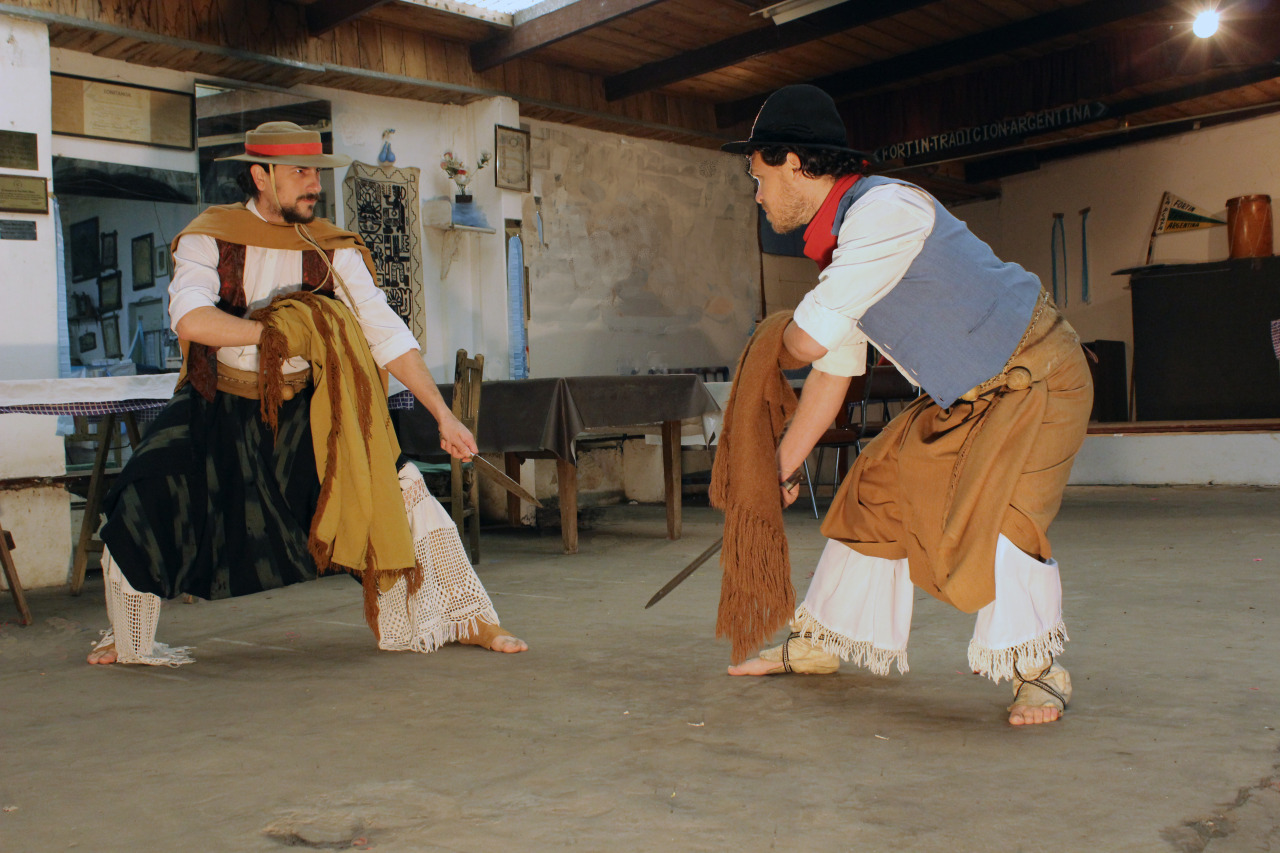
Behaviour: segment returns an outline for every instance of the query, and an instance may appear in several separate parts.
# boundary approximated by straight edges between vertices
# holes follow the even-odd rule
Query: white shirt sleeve
[[[829,351],[813,363],[815,368],[834,375],[851,376],[864,373],[867,341],[856,325],[863,313],[888,293],[898,283],[921,250],[935,223],[934,201],[920,189],[898,184],[886,184],[870,190],[849,209],[842,223],[831,263],[820,275],[818,284],[804,297],[794,314],[796,324]]]
[[[375,360],[380,367],[385,367],[388,362],[412,350],[420,350],[420,345],[400,317],[390,307],[382,290],[376,285],[358,249],[339,249],[334,255],[333,266],[346,286],[346,291],[340,286],[336,288],[339,298],[353,310],[366,337]]]
[[[216,307],[220,297],[220,280],[217,268],[219,255],[216,240],[209,235],[191,234],[181,237],[174,253],[174,269],[169,286],[169,311],[172,330],[176,333],[178,322],[185,314],[198,307]]]

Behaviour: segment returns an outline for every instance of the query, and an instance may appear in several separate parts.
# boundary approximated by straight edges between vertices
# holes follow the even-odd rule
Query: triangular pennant
[[[1162,199],[1159,213],[1153,234],[1213,227],[1227,224],[1224,220],[1216,218],[1197,206],[1166,191]]]

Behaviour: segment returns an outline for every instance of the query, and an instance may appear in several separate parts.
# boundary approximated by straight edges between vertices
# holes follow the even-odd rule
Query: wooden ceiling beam
[[[727,67],[757,56],[796,46],[908,11],[937,0],[865,0],[859,3],[847,3],[780,25],[756,28],[706,46],[604,78],[606,100],[614,101]]]
[[[1224,112],[1214,112],[1207,115],[1192,115],[1170,121],[1119,127],[1112,133],[1086,139],[1065,139],[1055,144],[1006,152],[1000,155],[976,160],[965,165],[966,181],[980,183],[1038,169],[1041,163],[1186,132],[1215,124],[1263,115],[1280,110],[1276,103],[1263,103]],[[1150,110],[1255,84],[1280,77],[1280,64],[1270,63],[1266,65],[1224,75],[1161,93],[1136,97],[1112,105],[1103,120],[1116,120]]]
[[[1090,0],[1084,3],[881,61],[808,81],[825,90],[838,101],[883,86],[960,66],[1053,39],[1086,31],[1118,21],[1177,6],[1170,0]],[[720,127],[730,127],[752,120],[767,97],[767,93],[716,105],[717,122]]]
[[[944,147],[929,153],[907,154],[903,164],[909,167],[961,158],[1021,144],[1024,139],[1104,119],[1112,119],[1250,84],[1254,75],[1280,76],[1280,13],[1233,21],[1221,44],[1195,39],[1188,33],[1171,37],[1161,27],[1129,28],[1108,37],[1051,54],[906,88],[872,94],[839,105],[853,144],[873,150],[1009,121],[1065,107],[1094,104],[1103,108],[1100,115],[1057,118],[1046,130],[1017,132],[1006,127],[997,138],[964,147]],[[1142,99],[1115,100],[1115,91],[1149,91]],[[1206,81],[1150,93],[1154,86],[1166,87],[1176,79]],[[1234,84],[1227,72],[1237,74]]]
[[[388,0],[317,0],[305,6],[305,16],[309,34],[313,38],[324,34],[390,1]]]
[[[531,19],[500,36],[473,44],[469,50],[473,71],[480,73],[543,47],[584,32],[658,3],[663,0],[578,0],[567,5]]]

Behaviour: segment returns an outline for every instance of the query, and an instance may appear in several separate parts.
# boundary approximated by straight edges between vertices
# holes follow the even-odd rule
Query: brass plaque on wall
[[[103,139],[187,150],[195,148],[193,130],[194,94],[58,74],[52,74],[52,131],[57,134]]]
[[[38,159],[37,134],[17,131],[0,130],[0,167],[6,168],[32,170],[38,169]]]
[[[48,214],[48,202],[47,179],[43,177],[0,175],[0,211],[9,212]]]

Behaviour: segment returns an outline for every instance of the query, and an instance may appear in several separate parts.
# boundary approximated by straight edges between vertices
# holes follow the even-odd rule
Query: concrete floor
[[[965,672],[965,650],[973,620],[920,595],[916,610],[908,675],[878,678],[847,666],[838,676],[737,679],[724,675],[728,645],[712,638],[720,572],[711,562],[652,610],[642,609],[650,594],[719,535],[719,513],[686,506],[683,540],[667,542],[660,507],[618,507],[582,532],[580,554],[564,557],[556,532],[486,531],[480,572],[505,622],[530,642],[532,651],[512,657],[456,646],[428,656],[377,652],[362,621],[358,586],[342,577],[230,602],[165,605],[160,639],[196,647],[197,664],[179,669],[86,666],[82,660],[104,619],[98,575],[80,599],[52,589],[30,594],[37,625],[16,627],[11,600],[0,602],[0,851],[271,851],[287,845],[391,851],[1259,851],[1280,849],[1280,528],[1280,490],[1072,487],[1053,535],[1064,578],[1075,700],[1061,724],[1016,730],[1003,722],[1008,691]],[[815,520],[797,506],[787,513],[797,588],[802,595],[822,542]]]

